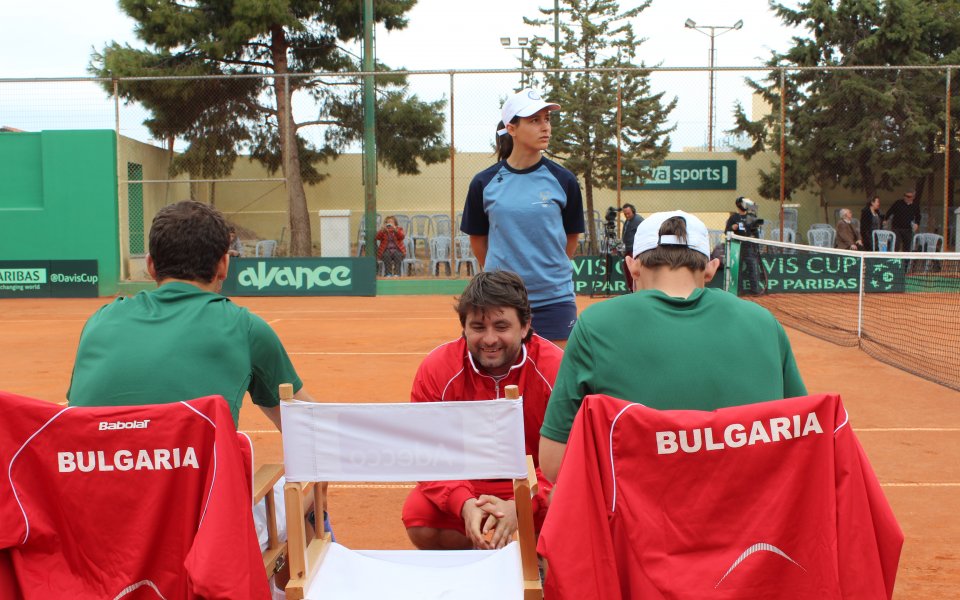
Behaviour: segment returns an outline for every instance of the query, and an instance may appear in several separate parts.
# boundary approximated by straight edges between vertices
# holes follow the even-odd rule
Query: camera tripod
[[[611,281],[611,277],[615,270],[617,262],[622,258],[618,250],[619,239],[615,238],[605,239],[604,250],[600,253],[604,260],[603,263],[604,266],[602,278],[598,285],[594,286],[590,295],[591,298],[604,298],[619,295],[611,291],[616,283]]]

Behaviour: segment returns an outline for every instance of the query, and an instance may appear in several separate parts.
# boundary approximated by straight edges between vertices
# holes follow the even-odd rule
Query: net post
[[[865,290],[865,277],[866,273],[865,266],[865,255],[861,255],[859,258],[860,264],[860,271],[858,291],[858,305],[857,328],[857,345],[860,346],[862,337],[863,313],[863,309]]]

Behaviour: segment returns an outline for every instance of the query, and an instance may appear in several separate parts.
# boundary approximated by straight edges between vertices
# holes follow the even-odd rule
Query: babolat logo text
[[[137,421],[132,421],[100,422],[98,427],[99,431],[110,430],[145,429],[147,428],[150,421],[148,418],[147,420]]]
[[[754,445],[758,443],[775,443],[807,436],[813,434],[822,434],[823,430],[814,411],[803,417],[796,415],[790,417],[776,417],[765,421],[757,420],[748,425],[734,423],[727,426],[722,432],[715,432],[713,428],[656,432],[657,454],[672,454],[682,451],[686,453],[721,450]]]
[[[200,469],[194,447],[163,449],[118,450],[112,453],[108,451],[57,452],[59,473],[79,472],[86,473],[95,471],[106,472],[112,471],[169,470],[187,468]]]
[[[273,266],[268,269],[266,262],[259,262],[256,269],[248,267],[239,272],[237,281],[240,286],[262,289],[272,286],[312,289],[314,287],[348,287],[352,284],[351,267],[343,265],[331,267],[323,265],[313,268],[300,266],[294,267],[281,267]]]

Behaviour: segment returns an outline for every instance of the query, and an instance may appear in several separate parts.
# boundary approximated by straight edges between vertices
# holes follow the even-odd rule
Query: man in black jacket
[[[637,228],[644,219],[637,214],[635,206],[629,203],[623,205],[622,211],[625,221],[623,227],[622,239],[624,246],[624,256],[632,256],[635,235]],[[621,266],[628,291],[634,291],[634,281],[628,269],[624,258]]]
[[[903,198],[895,202],[886,214],[885,219],[890,221],[890,228],[896,236],[896,251],[910,251],[912,242],[913,234],[918,231],[921,218],[919,204],[915,202],[915,192],[912,190],[905,193]]]

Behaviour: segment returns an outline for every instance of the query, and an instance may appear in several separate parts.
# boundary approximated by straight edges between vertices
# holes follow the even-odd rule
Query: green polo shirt
[[[552,440],[565,443],[583,397],[592,394],[604,394],[661,409],[713,410],[717,408],[806,395],[806,390],[796,365],[789,341],[782,327],[767,309],[721,290],[696,289],[688,298],[673,298],[657,290],[645,290],[605,301],[587,308],[580,316],[571,333],[548,406],[541,434]]]
[[[170,282],[154,290],[141,292],[132,297],[122,297],[98,310],[87,322],[81,335],[68,396],[70,406],[134,405],[169,403],[218,393],[227,400],[236,424],[245,392],[249,392],[254,403],[268,408],[279,404],[279,383],[290,383],[299,391],[302,383],[276,333],[260,318],[222,296],[186,283]]]

